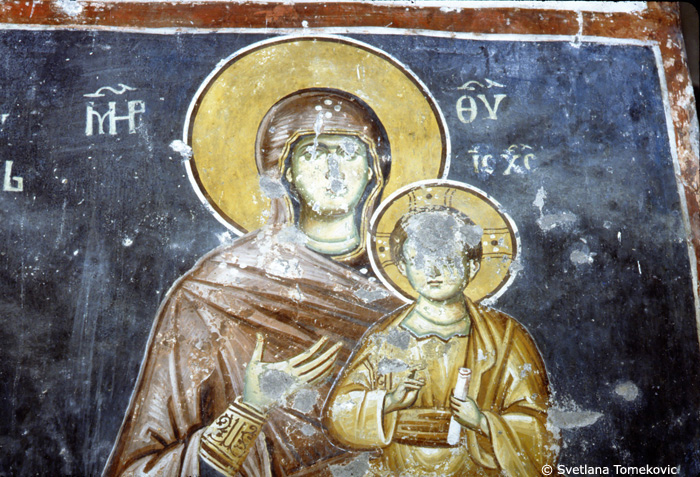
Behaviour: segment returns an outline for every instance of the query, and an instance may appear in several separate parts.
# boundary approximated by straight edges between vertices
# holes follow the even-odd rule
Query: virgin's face
[[[421,295],[433,301],[445,301],[463,293],[470,280],[478,269],[478,263],[473,260],[467,259],[461,251],[455,250],[453,254],[443,254],[439,257],[434,257],[426,253],[419,252],[408,238],[403,247],[403,262],[401,271],[405,274],[413,288]]]
[[[302,205],[321,215],[343,215],[354,209],[362,197],[372,174],[369,165],[369,152],[366,144],[356,137],[337,134],[323,134],[303,138],[296,143],[292,150],[291,165],[287,172],[287,179],[295,188]]]

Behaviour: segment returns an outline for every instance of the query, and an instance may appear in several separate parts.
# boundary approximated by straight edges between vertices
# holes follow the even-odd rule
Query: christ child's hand
[[[483,432],[487,436],[490,434],[487,420],[485,415],[480,410],[474,400],[468,397],[463,400],[458,399],[453,395],[450,400],[451,410],[457,422],[466,428]]]
[[[384,414],[387,414],[393,411],[405,409],[413,405],[418,397],[419,392],[425,384],[425,379],[415,379],[416,370],[411,372],[408,378],[399,383],[399,385],[392,391],[386,394],[384,401]]]

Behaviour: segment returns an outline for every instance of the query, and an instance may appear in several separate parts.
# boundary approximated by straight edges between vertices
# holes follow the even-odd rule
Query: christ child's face
[[[291,165],[287,171],[286,177],[296,190],[302,206],[309,208],[318,214],[329,216],[346,214],[354,209],[360,201],[372,176],[367,145],[361,140],[353,136],[337,134],[322,134],[317,136],[308,136],[301,139],[295,144],[292,150]]]
[[[411,285],[420,295],[433,301],[442,302],[463,294],[470,281],[476,274],[479,268],[479,261],[468,259],[465,253],[457,247],[447,253],[443,250],[438,254],[433,254],[419,249],[409,237],[403,245],[403,260],[399,267],[400,271],[407,277]]]

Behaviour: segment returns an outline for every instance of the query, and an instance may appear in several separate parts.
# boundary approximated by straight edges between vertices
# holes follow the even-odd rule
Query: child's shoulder
[[[361,341],[361,348],[366,350],[370,348],[374,349],[379,348],[384,348],[388,345],[397,346],[404,349],[410,341],[411,334],[399,326],[413,307],[413,303],[399,308],[383,317],[374,325],[366,331]]]
[[[504,339],[507,335],[519,342],[524,341],[532,342],[532,338],[525,326],[516,319],[502,311],[487,307],[481,304],[476,304],[472,303],[472,318],[475,325],[488,328],[490,334],[500,339]]]

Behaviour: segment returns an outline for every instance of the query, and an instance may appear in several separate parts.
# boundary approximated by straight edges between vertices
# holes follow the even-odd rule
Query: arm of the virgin
[[[207,428],[201,441],[200,454],[206,462],[225,475],[233,477],[241,468],[267,417],[266,412],[277,406],[284,396],[319,383],[331,373],[341,345],[336,344],[324,349],[329,339],[322,337],[308,349],[286,360],[275,362],[263,362],[265,336],[258,332],[255,349],[245,370],[243,396],[236,399],[234,403]],[[285,376],[288,381],[287,390],[280,396],[273,396],[265,391],[262,378],[273,371],[278,376]]]
[[[137,475],[197,475],[199,471],[199,450],[201,437],[205,427],[201,404],[207,378],[215,372],[216,360],[212,358],[212,350],[201,346],[204,329],[195,307],[188,307],[184,295],[175,292],[157,317],[133,396],[113,451],[104,473],[105,476]]]
[[[236,476],[243,466],[249,452],[256,442],[267,416],[244,402],[238,397],[219,418],[206,429],[200,442],[200,455],[207,463],[224,475],[231,477]]]
[[[178,380],[164,362],[173,360],[166,354],[146,364],[142,373],[142,377],[133,397],[133,401],[124,423],[108,466],[105,472],[105,476],[138,475],[191,475],[191,471],[198,465],[198,457],[197,453],[203,428],[199,425],[193,398],[189,402],[185,399],[188,394],[179,392],[170,385]]]

